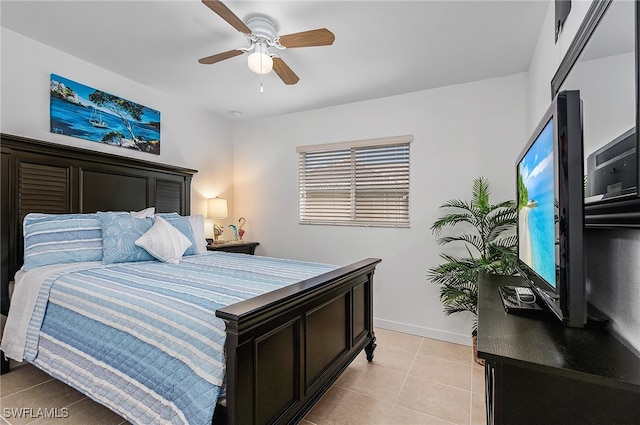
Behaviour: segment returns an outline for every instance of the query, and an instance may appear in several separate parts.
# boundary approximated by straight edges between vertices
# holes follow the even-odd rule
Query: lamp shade
[[[228,206],[227,199],[221,198],[215,197],[217,198],[212,198],[208,199],[208,207],[207,218],[212,219],[221,219],[228,218]]]
[[[267,46],[262,43],[257,43],[255,47],[255,51],[248,56],[248,68],[255,73],[260,75],[264,74],[268,74],[273,68],[273,59],[268,54]]]

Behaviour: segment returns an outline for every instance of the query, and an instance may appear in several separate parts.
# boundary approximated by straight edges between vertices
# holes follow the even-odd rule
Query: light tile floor
[[[484,396],[484,369],[473,361],[471,347],[376,328],[377,346],[372,363],[368,363],[363,353],[352,363],[302,421],[302,425],[403,425],[486,424]],[[50,424],[73,425],[77,424],[108,425],[129,424],[124,419],[29,364],[23,364],[0,378],[0,423],[13,425],[31,423],[35,425]],[[36,418],[38,408],[58,408],[57,414],[65,418]],[[11,417],[12,408],[33,408],[30,418]]]

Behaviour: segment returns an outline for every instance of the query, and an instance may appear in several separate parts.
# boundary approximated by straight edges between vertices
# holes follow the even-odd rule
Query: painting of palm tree
[[[160,112],[153,109],[103,91],[92,88],[57,75],[51,73],[50,90],[50,132],[111,145],[160,155]]]

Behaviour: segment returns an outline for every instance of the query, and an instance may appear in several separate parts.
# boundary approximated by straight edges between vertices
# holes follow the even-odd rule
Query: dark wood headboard
[[[25,215],[30,212],[53,213],[89,213],[99,211],[133,211],[155,206],[157,212],[177,212],[183,215],[190,214],[190,186],[195,170],[135,159],[5,134],[0,134],[1,162],[0,170],[1,200],[1,212],[0,228],[1,240],[1,314],[7,314],[9,303],[8,283],[23,263],[23,247],[22,224]]]

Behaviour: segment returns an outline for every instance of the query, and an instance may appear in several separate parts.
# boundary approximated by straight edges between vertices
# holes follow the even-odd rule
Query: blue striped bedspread
[[[211,251],[206,254],[184,257],[178,265],[154,261],[108,265],[58,273],[46,279],[42,285],[28,331],[25,358],[55,377],[72,386],[136,424],[210,424],[223,382],[225,370],[224,350],[225,338],[224,322],[214,316],[217,309],[327,272],[337,267],[321,264]]]

